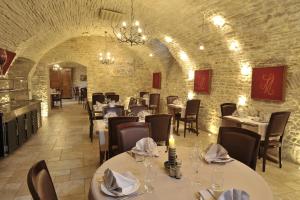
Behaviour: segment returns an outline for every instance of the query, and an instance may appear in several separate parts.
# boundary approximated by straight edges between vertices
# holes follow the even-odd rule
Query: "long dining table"
[[[168,155],[165,151],[165,147],[159,147],[159,157],[152,158],[153,181],[152,182],[153,189],[152,193],[144,192],[144,187],[145,167],[142,162],[137,162],[131,155],[126,152],[118,155],[110,159],[98,168],[94,174],[91,183],[89,193],[89,200],[100,200],[119,199],[114,197],[110,197],[106,195],[101,191],[100,186],[103,181],[103,176],[104,172],[107,168],[121,173],[130,172],[139,180],[141,184],[138,191],[139,195],[132,197],[135,199],[153,200],[154,199],[163,200],[170,199],[174,200],[193,199],[199,199],[197,193],[201,190],[209,188],[211,185],[211,179],[212,175],[217,169],[223,173],[223,190],[234,188],[246,191],[250,195],[250,199],[256,200],[260,199],[269,200],[273,200],[273,195],[270,188],[264,179],[260,175],[250,168],[237,160],[222,165],[212,164],[208,164],[204,161],[200,161],[198,178],[199,184],[194,184],[194,170],[190,162],[190,155],[193,148],[187,147],[176,147],[178,158],[182,160],[182,168],[181,166],[182,175],[182,179],[175,179],[170,177],[164,167],[164,163],[167,159]]]

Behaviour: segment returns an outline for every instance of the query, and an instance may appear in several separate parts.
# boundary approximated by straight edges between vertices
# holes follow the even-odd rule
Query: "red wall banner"
[[[252,75],[251,97],[253,99],[265,100],[284,101],[284,94],[285,74],[285,70],[286,70],[285,66],[277,66],[275,67],[265,67],[253,68]]]
[[[153,88],[157,89],[161,89],[161,72],[155,72],[157,73],[153,73],[153,83],[152,81]]]
[[[4,49],[0,48],[0,66],[1,66],[3,71],[3,75],[5,75],[7,73],[10,66],[16,54],[13,52],[8,51]]]
[[[199,93],[201,93],[210,94],[211,82],[212,70],[210,69],[206,69],[208,70],[197,70],[195,71],[194,84],[194,92]]]

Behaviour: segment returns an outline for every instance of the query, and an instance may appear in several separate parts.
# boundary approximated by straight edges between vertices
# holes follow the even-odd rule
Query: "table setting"
[[[182,199],[219,200],[231,200],[266,199],[273,199],[272,193],[268,185],[259,174],[240,162],[229,157],[226,150],[221,146],[213,144],[203,150],[198,148],[202,145],[192,147],[176,147],[174,137],[170,136],[169,143],[169,147],[163,146],[157,146],[149,139],[145,139],[138,141],[135,147],[130,151],[118,155],[104,162],[102,166],[98,168],[93,177],[90,189],[89,200],[108,199]],[[103,185],[103,178],[107,169],[120,174],[126,177],[120,180],[125,180],[130,179],[128,188],[133,188],[139,184],[139,189],[129,189],[125,188],[124,191],[129,191],[129,193],[125,193],[121,196],[115,196],[107,195],[101,188],[101,182]],[[218,161],[224,159],[229,161],[221,163],[213,161]],[[158,154],[154,156],[153,152],[156,148]],[[152,152],[148,154],[140,154],[140,152],[148,152]],[[191,163],[191,157],[197,164]],[[108,187],[115,183],[110,181]],[[204,160],[208,158],[210,162]],[[167,167],[165,162],[169,162]],[[195,169],[198,172],[196,176]],[[134,154],[133,152],[138,149]]]

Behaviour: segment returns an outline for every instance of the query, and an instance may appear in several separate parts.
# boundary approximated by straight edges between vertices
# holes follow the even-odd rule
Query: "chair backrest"
[[[104,103],[105,101],[105,96],[101,93],[93,93],[92,96],[92,105],[95,105],[97,103],[95,102]]]
[[[119,153],[122,153],[127,151],[133,148],[136,144],[136,142],[143,138],[146,138],[150,136],[150,127],[148,123],[138,122],[129,122],[127,123],[123,123],[118,125],[117,128],[119,140]]]
[[[89,116],[90,123],[93,123],[93,115],[92,110],[90,106],[90,102],[86,101],[87,109]]]
[[[220,127],[219,132],[218,139],[218,143],[222,145],[228,152],[229,155],[233,158],[238,160],[248,166],[254,170],[256,169],[256,163],[260,144],[260,140],[261,136],[258,134],[249,130],[236,127]]]
[[[117,105],[114,107],[109,107],[107,106],[103,107],[103,113],[104,115],[108,113],[109,112],[114,112],[119,116],[124,116],[124,111],[125,113],[124,108],[124,106]]]
[[[130,112],[131,110],[130,114],[133,116],[137,116],[138,113],[142,111],[144,111],[148,109],[146,106],[142,105],[134,105],[130,107]]]
[[[145,95],[149,95],[149,92],[140,92],[140,97],[143,97]]]
[[[106,91],[105,96],[117,94],[114,92],[107,92]]]
[[[201,100],[197,99],[191,99],[193,100],[188,100],[186,104],[186,106],[185,117],[192,116],[196,116],[197,119],[198,116],[200,105]]]
[[[170,132],[171,121],[172,115],[164,114],[159,114],[157,115],[150,115],[145,117],[145,122],[149,123],[151,127],[151,136],[155,142],[160,142],[165,141],[167,146],[168,144]]]
[[[280,137],[280,140],[281,142],[284,134],[284,131],[290,115],[290,112],[275,112],[273,113],[272,113],[270,118],[269,123],[267,128],[265,140],[267,141],[269,138],[270,137]]]
[[[160,98],[160,94],[156,93],[152,93],[151,95],[150,93],[149,105],[155,105],[159,106]]]
[[[175,101],[174,100],[178,99],[178,96],[168,96],[167,99],[167,104],[171,104]]]
[[[46,164],[44,160],[42,160],[32,166],[29,171],[27,177],[27,181],[28,187],[33,199],[36,200],[56,200],[58,199],[55,190],[51,177]]]
[[[221,110],[221,114],[222,116],[226,116],[231,115],[236,111],[237,107],[235,103],[224,103],[220,105]]]
[[[107,99],[111,99],[109,100],[117,102],[119,101],[119,95],[113,94],[109,94],[111,95],[106,95]]]
[[[118,142],[117,125],[124,123],[131,122],[138,122],[138,117],[126,117],[122,116],[124,117],[114,117],[108,118],[108,122],[109,138],[109,154],[111,158],[114,154],[113,150],[113,146],[118,146]]]
[[[128,108],[129,109],[133,106],[137,105],[137,99],[136,99],[132,97],[131,97],[129,101]]]
[[[86,98],[87,96],[87,88],[80,88],[80,93],[81,97]]]

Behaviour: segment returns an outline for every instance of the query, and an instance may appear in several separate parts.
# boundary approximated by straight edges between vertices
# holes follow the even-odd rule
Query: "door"
[[[62,74],[62,87],[63,91],[62,98],[72,98],[72,69],[70,68],[63,68],[63,70],[61,70]]]

